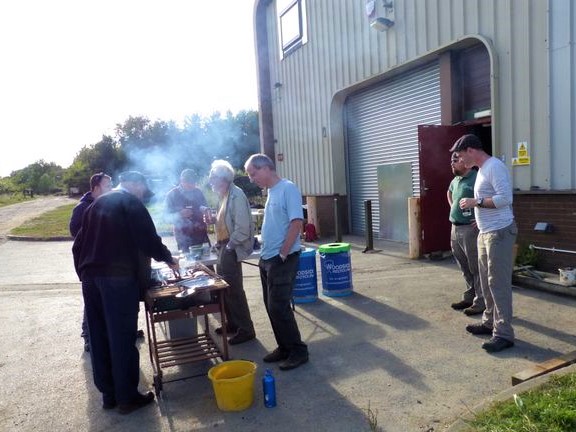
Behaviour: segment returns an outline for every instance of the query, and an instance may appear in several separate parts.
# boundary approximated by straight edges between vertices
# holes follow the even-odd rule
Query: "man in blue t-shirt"
[[[299,261],[300,247],[300,234],[302,230],[303,217],[301,193],[295,184],[278,176],[273,161],[265,154],[254,154],[245,162],[245,169],[251,180],[260,187],[269,189],[266,203],[261,234],[263,242],[259,264],[265,306],[271,323],[278,347],[263,358],[264,362],[280,362],[279,367],[282,371],[296,368],[308,361],[308,352],[307,345],[303,343],[291,305],[292,293]]]
[[[447,193],[447,197],[450,208],[449,219],[452,225],[451,232],[451,250],[465,280],[467,289],[463,294],[462,300],[451,305],[452,309],[461,310],[467,315],[474,315],[482,313],[485,309],[484,299],[479,278],[477,245],[478,229],[475,222],[474,213],[471,209],[460,209],[459,204],[461,198],[474,198],[474,186],[477,173],[477,169],[466,167],[456,152],[451,157],[451,166],[454,177],[449,186]]]

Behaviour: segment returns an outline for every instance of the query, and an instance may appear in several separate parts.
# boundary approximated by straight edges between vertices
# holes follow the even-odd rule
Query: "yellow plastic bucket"
[[[253,402],[255,373],[257,368],[256,364],[250,361],[242,360],[231,360],[219,364],[211,368],[207,374],[212,383],[218,408],[224,411],[241,411],[251,406]]]

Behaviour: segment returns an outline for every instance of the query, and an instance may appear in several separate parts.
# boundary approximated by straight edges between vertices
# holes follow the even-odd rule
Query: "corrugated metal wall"
[[[420,181],[418,155],[418,138],[417,125],[422,124],[440,124],[440,97],[439,66],[436,62],[424,68],[420,68],[375,87],[360,92],[348,98],[346,104],[347,122],[347,157],[349,165],[348,172],[350,176],[350,203],[352,231],[356,233],[365,233],[364,200],[371,200],[376,204],[379,200],[377,168],[380,165],[409,162],[412,167],[412,196],[420,196]],[[378,205],[373,205],[373,225],[377,233],[380,226],[380,213]]]
[[[551,2],[550,17],[550,124],[552,146],[550,159],[551,185],[552,189],[576,189],[576,3],[572,0],[555,0]]]
[[[366,0],[307,0],[308,42],[280,62],[276,31],[275,2],[268,9],[270,62],[276,151],[284,154],[284,161],[278,164],[279,173],[296,180],[305,195],[345,194],[340,177],[345,175],[340,146],[331,138],[331,110],[334,111],[335,95],[354,91],[367,80],[380,76],[384,79],[387,72],[442,49],[468,36],[477,35],[493,46],[493,84],[494,152],[509,163],[516,154],[518,142],[527,142],[532,162],[531,166],[512,167],[514,187],[524,190],[537,186],[543,188],[576,188],[576,174],[573,160],[576,116],[574,76],[576,71],[575,50],[576,7],[568,0],[393,0],[394,10],[390,16],[396,23],[388,32],[378,32],[370,28],[365,11]],[[376,1],[378,16],[385,16],[381,1]]]

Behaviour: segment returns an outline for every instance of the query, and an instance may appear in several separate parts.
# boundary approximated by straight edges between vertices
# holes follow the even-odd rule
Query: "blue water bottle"
[[[264,376],[262,380],[263,386],[264,405],[268,408],[276,407],[276,398],[275,383],[275,379],[270,369],[267,369]]]

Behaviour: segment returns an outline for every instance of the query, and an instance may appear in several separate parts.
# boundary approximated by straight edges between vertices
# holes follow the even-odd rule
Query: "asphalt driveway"
[[[246,288],[257,334],[256,341],[231,347],[232,358],[254,360],[258,365],[253,407],[234,414],[218,410],[210,381],[204,376],[166,384],[160,401],[129,416],[102,410],[100,396],[92,384],[90,359],[84,352],[80,331],[82,304],[80,287],[72,266],[70,241],[48,242],[6,241],[0,244],[0,320],[0,431],[162,431],[171,432],[211,430],[232,431],[373,431],[367,419],[373,414],[381,431],[441,431],[470,408],[510,386],[511,375],[531,365],[573,350],[576,342],[573,330],[575,299],[522,288],[514,288],[516,347],[498,354],[488,355],[480,346],[484,339],[467,334],[463,326],[475,320],[451,309],[448,305],[459,297],[463,282],[451,258],[442,261],[408,260],[406,247],[392,243],[378,243],[379,253],[363,254],[363,238],[345,237],[351,243],[354,292],[350,297],[332,298],[322,295],[319,257],[317,261],[319,301],[297,306],[297,317],[304,340],[310,345],[310,363],[287,373],[272,365],[276,379],[278,406],[270,410],[263,406],[260,381],[266,367],[260,358],[276,346],[262,303],[257,268],[244,266]],[[152,389],[152,373],[146,341],[139,344],[141,359],[141,390]],[[197,365],[199,372],[206,372],[210,364]],[[173,377],[191,370],[173,370]],[[144,316],[141,312],[141,328],[145,328]],[[321,239],[319,245],[333,239]]]

